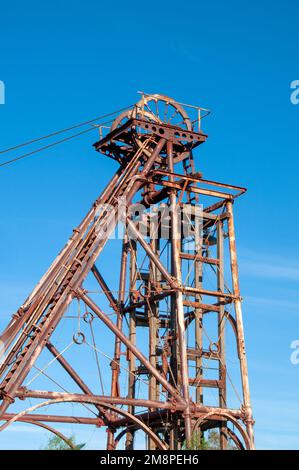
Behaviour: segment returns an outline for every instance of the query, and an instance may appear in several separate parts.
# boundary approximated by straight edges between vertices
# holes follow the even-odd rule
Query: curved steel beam
[[[167,450],[166,444],[161,441],[158,437],[151,429],[135,416],[128,412],[115,406],[113,406],[96,399],[86,397],[84,403],[97,404],[105,408],[109,409],[130,419],[135,423],[155,442],[159,449],[163,450]],[[63,398],[65,399],[59,399],[49,400],[35,405],[17,414],[1,426],[0,427],[1,432],[14,422],[18,420],[19,417],[26,415],[27,412],[30,412],[43,407],[46,406],[57,403],[74,402],[78,402],[73,399]]]
[[[228,413],[224,411],[220,415],[224,417],[228,419],[227,420],[232,422],[236,427],[240,433],[244,441],[247,450],[252,450],[252,448],[249,437],[246,432],[236,418],[235,418]],[[211,412],[204,415],[198,419],[193,429],[193,431],[197,430],[199,428],[200,424],[204,422],[205,420],[209,418],[210,419],[214,417],[214,419],[217,419],[217,413],[216,416],[214,412]]]
[[[226,427],[221,430],[228,436],[226,437],[228,437],[232,439],[239,450],[245,450],[244,446],[240,439],[238,437],[234,432],[234,431],[229,428]],[[206,425],[205,426],[201,426],[204,431],[217,428],[221,428],[222,424],[215,421],[215,422],[206,423]]]
[[[72,443],[70,439],[67,438],[64,434],[48,425],[44,424],[46,423],[36,422],[35,421],[28,419],[22,419],[22,422],[29,424],[35,425],[45,429],[50,432],[54,434],[64,441],[71,449],[76,450],[76,446]]]

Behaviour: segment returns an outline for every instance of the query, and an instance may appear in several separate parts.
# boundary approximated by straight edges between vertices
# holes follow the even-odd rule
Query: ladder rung
[[[206,379],[200,378],[189,378],[189,385],[199,387],[216,388],[220,388],[218,389],[224,388],[224,384],[223,381],[219,380]]]
[[[182,252],[181,251],[180,256],[182,259],[193,260],[197,260],[207,264],[213,264],[217,265],[219,264],[219,260],[214,258],[203,257],[196,254],[186,253]]]

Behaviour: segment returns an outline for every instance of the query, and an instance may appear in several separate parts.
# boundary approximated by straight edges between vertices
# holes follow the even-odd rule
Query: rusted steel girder
[[[169,197],[171,212],[171,239],[172,257],[173,273],[178,287],[175,292],[176,300],[176,307],[175,312],[171,312],[176,315],[176,321],[178,340],[181,373],[182,389],[182,393],[187,405],[184,412],[185,430],[185,435],[188,446],[191,441],[192,433],[190,405],[189,385],[188,372],[188,367],[187,350],[185,334],[185,328],[183,298],[183,294],[181,288],[182,279],[180,258],[181,246],[181,239],[178,233],[178,222],[176,206],[177,203],[176,190],[171,190]],[[173,173],[173,145],[170,140],[167,144],[167,152],[168,164],[170,172]],[[170,181],[173,181],[173,177],[170,175]]]
[[[76,295],[84,301],[86,305],[90,307],[92,310],[108,327],[120,340],[124,344],[125,344],[136,357],[147,369],[149,373],[153,374],[156,378],[170,394],[180,402],[184,402],[182,398],[179,396],[179,392],[167,382],[163,376],[159,373],[157,369],[152,366],[148,360],[140,351],[123,333],[110,319],[95,303],[90,297],[86,295],[82,289],[77,289]]]
[[[103,422],[101,418],[77,417],[72,416],[56,415],[36,414],[32,414],[28,413],[24,416],[19,416],[18,421],[24,422],[22,421],[41,422],[63,423],[78,424],[83,424],[94,425],[98,427],[103,426]],[[18,415],[15,413],[6,413],[2,416],[2,420],[8,421]]]
[[[253,429],[240,295],[232,204],[246,190],[241,187],[203,179],[201,173],[195,173],[193,151],[208,138],[201,129],[202,109],[192,106],[189,112],[195,112],[195,118],[191,118],[183,105],[166,96],[144,94],[136,106],[120,114],[108,132],[95,145],[96,150],[118,162],[120,167],[43,277],[12,319],[0,338],[4,345],[0,367],[0,419],[6,421],[1,429],[16,421],[30,422],[47,427],[42,421],[102,425],[108,427],[107,449],[115,449],[122,436],[126,436],[126,449],[133,449],[135,432],[140,429],[147,434],[147,449],[180,449],[192,439],[192,434],[216,427],[220,430],[219,438],[220,448],[225,449],[230,438],[238,448],[254,449]],[[110,394],[98,395],[49,340],[70,306],[76,302],[92,311],[84,314],[97,320],[92,324],[112,333],[114,342],[111,360]],[[23,383],[45,347],[83,393],[28,390]],[[112,292],[96,262],[117,224],[122,222],[125,226],[118,285]],[[226,323],[234,330],[240,367],[242,405],[239,410],[229,409],[227,404]],[[99,417],[78,417],[36,414],[31,413],[47,404],[61,404],[70,402],[93,405],[98,411]],[[101,308],[83,285],[91,272],[112,309],[112,317]],[[170,209],[168,219],[158,215],[157,234],[151,232],[152,206]],[[10,412],[15,400],[33,400],[48,399],[19,413]],[[204,406],[206,390],[211,387],[217,390],[215,406]],[[189,205],[192,210],[188,221],[181,222],[176,209]],[[206,333],[206,315],[215,316],[217,328]],[[136,200],[145,205],[145,214],[139,217],[133,216]],[[202,227],[194,225],[195,210],[201,203]],[[217,372],[216,378],[206,377],[206,367],[211,360]],[[216,287],[211,289],[206,280],[205,270],[213,272]],[[138,397],[136,385],[141,379],[148,387]],[[120,372],[125,359],[128,376],[126,385]],[[161,228],[168,228],[170,236],[165,240]],[[191,229],[188,236],[178,229],[187,226]],[[100,334],[101,348],[105,347],[105,334]],[[89,346],[83,333],[79,330],[83,343]],[[236,436],[231,426],[236,426],[241,437]],[[230,256],[229,267],[225,266],[228,251]],[[127,396],[120,392],[127,386]],[[227,312],[228,303],[234,310]],[[145,237],[142,227],[149,231]],[[98,363],[97,349],[93,343]],[[232,279],[224,279],[229,273]]]
[[[30,319],[30,327],[34,328],[32,336],[28,339],[28,326],[17,342],[20,349],[22,344],[27,344],[19,355],[19,348],[14,348],[1,366],[2,374],[9,367],[14,355],[18,354],[17,358],[5,377],[1,385],[3,400],[0,410],[0,415],[6,411],[16,390],[26,376],[41,352],[47,339],[58,324],[65,310],[73,299],[73,290],[81,285],[107,241],[109,235],[115,226],[114,213],[113,220],[110,212],[105,211],[96,221],[97,227],[101,223],[110,228],[104,235],[101,230],[96,231],[93,226],[86,236],[82,241],[79,254],[77,248],[75,258],[71,258],[69,271],[61,266],[61,255],[59,255],[58,274],[63,279],[62,283],[57,280],[50,285],[50,294],[44,294],[41,302],[43,307],[35,306],[35,312]],[[117,208],[115,197],[125,197],[130,200],[139,186],[138,177],[138,170],[140,166],[139,156],[137,152],[138,157],[128,164],[127,172],[116,189],[114,185],[103,192],[106,197],[102,199],[105,203],[110,202]],[[162,138],[151,153],[140,174],[144,176],[153,164],[166,141]],[[37,329],[33,326],[43,317],[43,329]],[[48,274],[52,280],[52,268]],[[64,251],[68,251],[69,242]],[[94,209],[92,214],[94,222]],[[52,267],[56,268],[56,262]]]
[[[44,391],[42,390],[31,390],[21,389],[17,391],[16,396],[22,399],[28,398],[59,399],[66,400],[71,399],[74,401],[82,403],[86,402],[87,403],[94,402],[95,404],[100,401],[107,404],[118,405],[146,406],[150,406],[152,408],[175,410],[174,409],[181,411],[186,409],[186,404],[182,402],[168,401],[167,402],[141,399],[132,399],[124,397],[116,397],[88,394],[83,395],[72,393]]]
[[[114,398],[110,396],[94,395],[59,392],[55,392],[40,390],[28,390],[24,388],[17,391],[16,396],[22,399],[28,398],[49,399],[65,401],[66,402],[71,401],[81,403],[92,403],[96,404],[100,402],[105,404],[107,407],[115,405],[126,405],[128,404],[143,407],[141,406],[164,410],[168,410],[172,412],[179,411],[184,411],[186,408],[186,404],[172,401],[162,402],[164,401],[153,401],[142,399],[132,399],[124,397]],[[244,415],[244,410],[206,406],[193,403],[191,407],[191,412],[195,418],[203,417],[210,413],[219,416],[225,416],[229,413],[234,419],[241,419]],[[112,425],[116,425],[119,421],[115,420]],[[121,420],[118,424],[121,425]]]

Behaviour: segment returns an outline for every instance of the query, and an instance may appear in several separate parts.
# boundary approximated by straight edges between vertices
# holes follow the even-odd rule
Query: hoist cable
[[[51,133],[20,144],[14,146],[3,150],[0,150],[0,154],[6,153],[31,144],[35,143],[44,139],[50,138],[65,132],[81,127],[111,116],[115,114],[123,111],[130,108],[135,105],[131,105],[126,107],[122,108],[110,113],[85,121],[57,131]]]

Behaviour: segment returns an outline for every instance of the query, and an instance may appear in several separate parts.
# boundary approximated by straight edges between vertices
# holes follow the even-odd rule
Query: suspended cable
[[[60,134],[92,123],[113,115],[120,112],[133,107],[135,105],[131,105],[126,107],[125,107],[110,113],[85,121],[57,131],[51,133],[25,142],[0,151],[0,154],[6,153],[31,144]]]
[[[70,140],[91,131],[95,129],[95,126],[89,128],[54,142],[19,156],[6,161],[0,164],[0,168],[1,167],[11,164],[45,150]],[[81,127],[97,120],[99,120],[112,115],[119,112],[119,110],[112,113],[101,116],[99,118],[88,121],[54,133],[48,135],[19,145],[6,150],[0,151],[0,154],[4,153],[17,148],[22,147],[41,140],[67,131],[76,128]],[[102,123],[102,125],[113,123],[113,119]],[[124,109],[129,109],[127,108],[121,108]]]
[[[92,127],[88,129],[80,132],[50,144],[30,152],[14,158],[10,160],[0,163],[0,167],[2,167],[10,164],[15,163],[15,162],[33,155],[47,149],[55,146],[59,144],[67,141],[86,133],[92,131],[90,130],[94,130]]]

